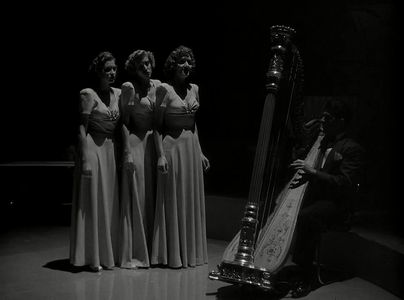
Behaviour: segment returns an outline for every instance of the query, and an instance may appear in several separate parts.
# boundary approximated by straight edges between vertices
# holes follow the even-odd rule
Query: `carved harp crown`
[[[282,77],[284,77],[285,62],[285,58],[287,50],[291,44],[291,39],[295,33],[295,29],[285,26],[277,25],[271,27],[271,39],[271,48],[272,56],[267,74],[267,84],[266,86],[269,92],[276,93],[280,88],[280,82]]]

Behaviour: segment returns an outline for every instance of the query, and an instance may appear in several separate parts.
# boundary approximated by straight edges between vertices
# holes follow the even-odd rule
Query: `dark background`
[[[305,65],[305,96],[347,97],[353,104],[355,116],[353,134],[366,150],[366,177],[363,184],[360,204],[362,208],[396,213],[402,205],[397,194],[399,188],[397,159],[399,152],[397,147],[399,106],[401,101],[399,75],[399,24],[397,16],[398,6],[392,1],[309,1],[273,3],[266,1],[227,5],[202,2],[189,2],[181,4],[127,4],[116,2],[105,4],[75,4],[60,1],[53,5],[20,5],[12,4],[3,10],[9,21],[2,21],[2,73],[1,162],[26,161],[56,161],[69,159],[70,150],[75,141],[78,112],[78,92],[84,85],[84,78],[90,61],[99,51],[110,50],[116,57],[121,71],[126,58],[134,49],[146,49],[154,51],[157,63],[154,78],[162,79],[162,67],[165,59],[171,50],[182,44],[192,48],[196,56],[197,68],[193,81],[200,86],[201,107],[197,121],[202,147],[212,166],[206,177],[206,193],[238,197],[247,197],[265,90],[265,75],[270,57],[269,30],[272,25],[288,25],[297,29],[295,43],[299,49]],[[36,172],[13,171],[3,167],[0,172],[10,180],[28,183],[32,186],[43,186],[45,181],[56,176],[35,176]],[[117,82],[117,87],[126,79],[122,71]],[[65,193],[70,198],[67,179]],[[20,185],[17,189],[28,189]]]

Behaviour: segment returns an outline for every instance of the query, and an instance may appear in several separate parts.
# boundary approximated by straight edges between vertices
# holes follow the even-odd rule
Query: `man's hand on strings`
[[[291,167],[297,171],[300,171],[307,175],[314,175],[316,174],[316,170],[312,167],[307,164],[304,160],[298,159],[297,159],[290,164],[290,168]]]
[[[295,177],[292,181],[290,186],[291,188],[295,188],[305,183],[311,179],[309,178],[316,174],[317,171],[312,167],[307,164],[304,160],[297,159],[289,166],[293,168],[293,169],[297,171],[297,175]]]

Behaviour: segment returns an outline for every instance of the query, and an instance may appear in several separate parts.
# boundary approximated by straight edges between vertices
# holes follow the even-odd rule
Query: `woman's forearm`
[[[81,154],[81,158],[83,161],[87,161],[88,159],[88,147],[86,135],[87,135],[85,125],[80,125],[79,128],[79,137]]]
[[[160,130],[154,130],[153,136],[154,134],[154,139],[156,147],[157,155],[158,157],[162,157],[165,156],[163,147],[162,138],[162,134],[158,131]]]
[[[198,143],[199,150],[201,154],[203,153],[201,147],[200,143],[199,138],[198,132],[196,124],[195,125],[195,134],[197,141],[197,145]]]
[[[128,156],[130,152],[129,135],[129,131],[126,126],[126,125],[123,124],[122,127],[122,132],[123,146],[123,150],[124,158]]]

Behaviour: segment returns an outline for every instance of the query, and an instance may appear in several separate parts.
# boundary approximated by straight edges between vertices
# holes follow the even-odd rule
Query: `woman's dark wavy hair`
[[[134,52],[130,54],[125,63],[125,70],[130,74],[131,74],[135,73],[141,61],[144,57],[148,57],[151,63],[152,69],[156,68],[155,67],[155,60],[154,55],[151,51],[141,50],[135,50]]]
[[[101,52],[93,59],[88,68],[88,72],[85,77],[83,81],[83,88],[86,87],[90,87],[94,88],[98,86],[99,81],[98,72],[102,70],[106,62],[113,60],[116,61],[116,59],[112,54],[111,52],[106,51],[102,52]]]
[[[112,60],[116,60],[112,53],[107,51],[103,51],[105,52],[100,52],[92,61],[89,67],[89,72],[95,75],[98,72],[104,67],[105,63]]]
[[[193,52],[190,48],[181,45],[171,52],[165,62],[163,71],[165,76],[167,79],[171,79],[174,75],[177,68],[177,65],[181,58],[185,56],[189,56],[191,60],[192,69],[191,72],[195,69],[196,64]]]

